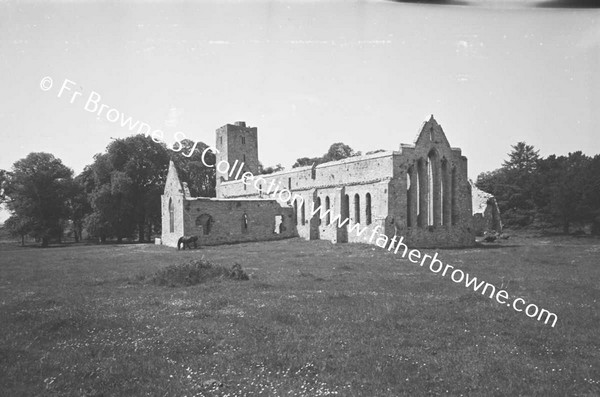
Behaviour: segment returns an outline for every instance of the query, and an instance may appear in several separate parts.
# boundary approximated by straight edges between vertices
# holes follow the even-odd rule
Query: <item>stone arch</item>
[[[342,199],[341,212],[341,222],[344,222],[347,218],[348,222],[345,224],[347,225],[349,221],[350,214],[350,210],[349,195],[345,193]]]
[[[174,233],[174,206],[172,198],[169,198],[168,210],[169,212],[169,231],[170,233]]]
[[[204,213],[197,217],[195,223],[197,228],[198,227],[202,227],[203,231],[203,235],[209,235],[213,223],[213,219],[211,215]]]

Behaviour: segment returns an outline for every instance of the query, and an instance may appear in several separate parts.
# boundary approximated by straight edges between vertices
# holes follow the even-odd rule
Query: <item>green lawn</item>
[[[0,393],[7,396],[58,395],[89,396],[213,396],[285,396],[510,395],[600,395],[600,239],[560,237],[514,237],[499,244],[470,249],[438,250],[440,259],[506,290],[559,316],[554,328],[429,271],[374,246],[293,239],[276,242],[237,244],[183,252],[155,245],[77,245],[44,249],[3,244],[0,248]],[[156,286],[143,279],[162,267],[202,256],[215,264],[230,265],[238,261],[251,277],[249,281],[214,280],[198,286],[173,288]],[[203,383],[214,379],[223,386],[211,387]]]

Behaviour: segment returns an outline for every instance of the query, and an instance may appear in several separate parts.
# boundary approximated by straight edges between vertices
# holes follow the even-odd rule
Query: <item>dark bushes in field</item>
[[[211,264],[210,262],[201,259],[199,260],[192,260],[187,263],[169,266],[155,273],[150,279],[152,283],[161,286],[189,286],[203,283],[212,279],[224,279],[245,280],[249,279],[247,273],[243,271],[240,265],[236,264],[230,268],[223,266]]]

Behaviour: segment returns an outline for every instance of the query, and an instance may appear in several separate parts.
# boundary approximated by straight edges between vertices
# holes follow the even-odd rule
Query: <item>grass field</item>
[[[0,251],[0,392],[5,396],[61,395],[84,396],[309,396],[486,395],[600,396],[600,239],[565,237],[514,237],[499,244],[468,249],[438,250],[440,259],[506,290],[558,315],[558,322],[553,328],[412,263],[379,248],[358,244],[342,244],[294,239],[276,242],[240,244],[183,251],[152,245],[76,245],[44,249],[3,244]],[[191,287],[165,287],[147,283],[148,276],[163,267],[201,257],[228,267],[237,261],[250,276],[249,282],[219,279]]]

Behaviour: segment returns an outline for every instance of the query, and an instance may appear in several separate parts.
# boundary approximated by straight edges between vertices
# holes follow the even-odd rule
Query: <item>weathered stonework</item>
[[[335,242],[375,242],[379,232],[391,238],[395,234],[406,237],[404,241],[414,247],[437,247],[468,246],[474,244],[475,238],[471,225],[472,213],[471,189],[467,176],[467,160],[458,148],[451,148],[441,127],[432,117],[421,129],[413,146],[402,144],[399,151],[388,151],[264,175],[257,175],[258,167],[257,130],[240,122],[217,129],[217,163],[223,159],[232,166],[237,162],[254,175],[254,181],[244,183],[240,173],[217,172],[217,199],[186,197],[184,188],[177,176],[175,168],[171,165],[163,199],[163,244],[173,246],[181,235],[198,234],[202,231],[201,244],[216,244],[228,242],[266,240],[297,236],[307,239],[323,239]],[[211,216],[214,223],[207,235],[196,223],[198,215]],[[318,207],[320,202],[323,211],[331,209],[329,218],[320,219],[318,214],[311,216],[312,207]],[[244,212],[252,223],[245,232],[241,232],[241,218]],[[275,219],[278,215],[282,217],[284,230],[274,234]],[[366,231],[358,236],[351,228],[357,224]],[[349,219],[348,225],[337,227],[336,215],[342,220]],[[175,207],[169,215],[169,199]],[[174,228],[170,228],[170,218],[175,222]],[[207,221],[205,216],[199,223]]]
[[[478,236],[483,236],[485,232],[492,233],[502,233],[503,226],[501,220],[500,212],[495,198],[493,195],[479,189],[470,181],[472,190],[473,212],[473,216],[472,223],[474,232]]]
[[[201,246],[237,242],[271,240],[293,237],[298,234],[292,226],[293,209],[274,200],[264,199],[234,199],[196,198],[190,197],[184,184],[180,182],[175,167],[171,161],[164,194],[162,198],[162,244],[173,247],[177,246],[178,239],[182,236],[197,235]]]

